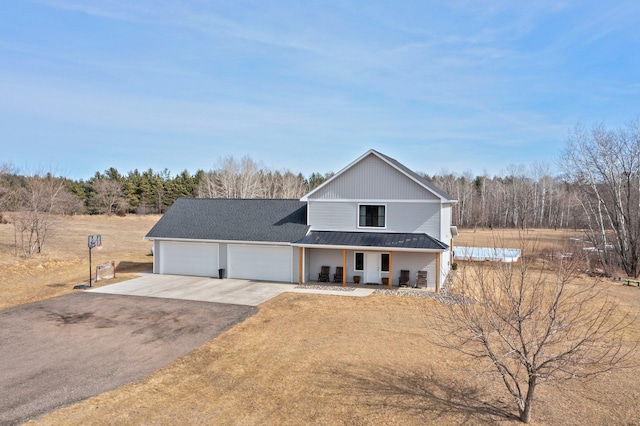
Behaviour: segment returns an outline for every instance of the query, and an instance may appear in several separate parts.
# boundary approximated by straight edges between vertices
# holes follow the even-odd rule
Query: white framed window
[[[364,204],[359,205],[359,209],[358,226],[366,228],[386,228],[386,205],[380,205],[378,204],[374,205]]]

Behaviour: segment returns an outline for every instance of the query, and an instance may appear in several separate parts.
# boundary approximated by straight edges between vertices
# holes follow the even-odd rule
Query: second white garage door
[[[228,246],[228,277],[235,278],[270,281],[291,282],[292,266],[292,251],[291,247],[260,245],[240,245],[237,244]]]

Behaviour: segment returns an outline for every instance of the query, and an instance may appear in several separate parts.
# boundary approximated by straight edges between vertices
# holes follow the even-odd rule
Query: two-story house
[[[222,273],[227,277],[259,280],[304,283],[317,280],[323,266],[330,266],[330,281],[341,268],[342,276],[335,279],[346,285],[358,277],[361,283],[378,284],[388,280],[389,287],[399,284],[400,271],[410,271],[409,285],[415,285],[418,275],[426,278],[426,286],[438,291],[450,269],[452,238],[456,231],[451,224],[451,210],[456,200],[395,160],[371,149],[300,200],[178,199],[145,237],[154,241],[154,273],[212,276]]]

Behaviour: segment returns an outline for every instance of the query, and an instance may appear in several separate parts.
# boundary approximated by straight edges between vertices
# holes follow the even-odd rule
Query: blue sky
[[[580,123],[588,127],[599,123],[618,128],[640,115],[640,2],[634,1],[334,1],[306,1],[38,0],[4,1],[0,4],[0,161],[24,169],[47,168],[74,179],[85,179],[112,166],[124,173],[134,169],[169,169],[174,175],[184,170],[213,169],[222,157],[248,155],[268,168],[308,173],[337,171],[372,147],[393,157],[414,170],[431,174],[445,172],[502,174],[513,165],[556,164],[568,132]]]

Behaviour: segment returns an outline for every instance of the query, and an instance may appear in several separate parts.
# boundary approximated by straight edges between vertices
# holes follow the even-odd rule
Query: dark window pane
[[[355,270],[360,271],[364,270],[364,253],[355,253]]]
[[[361,205],[359,213],[359,226],[364,227],[385,227],[385,206],[373,205]]]
[[[385,272],[388,272],[389,270],[389,254],[385,253],[381,255],[381,270]]]

